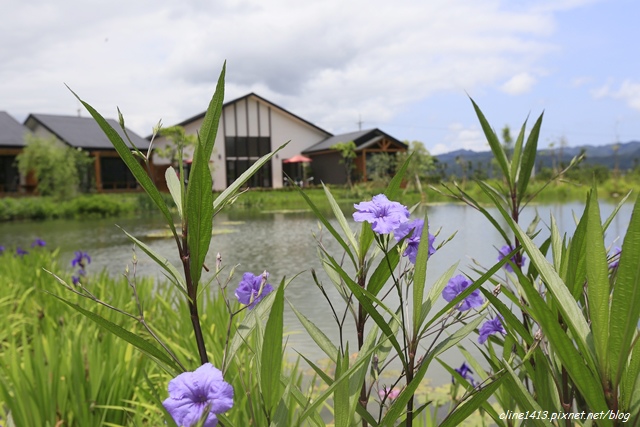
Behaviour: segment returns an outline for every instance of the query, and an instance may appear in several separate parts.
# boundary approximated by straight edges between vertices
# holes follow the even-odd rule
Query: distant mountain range
[[[545,167],[551,168],[559,163],[568,165],[572,158],[580,154],[583,149],[586,156],[584,163],[603,165],[610,169],[614,168],[617,162],[619,169],[623,171],[633,169],[640,164],[640,141],[632,141],[622,143],[597,146],[586,145],[582,146],[545,148],[538,151],[536,162],[536,172]],[[440,164],[441,171],[447,176],[456,175],[461,177],[463,165],[466,170],[467,176],[472,176],[474,170],[483,169],[491,176],[494,166],[491,162],[493,155],[490,151],[478,152],[462,149],[434,156]]]

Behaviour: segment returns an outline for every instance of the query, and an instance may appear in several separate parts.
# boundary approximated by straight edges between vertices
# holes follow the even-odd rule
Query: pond
[[[320,233],[318,222],[310,212],[264,212],[233,210],[216,216],[213,229],[221,233],[214,235],[206,263],[214,267],[216,253],[220,253],[227,270],[237,264],[235,284],[239,281],[243,272],[251,272],[257,275],[266,269],[270,274],[270,282],[277,285],[284,276],[290,278],[298,274],[287,289],[286,298],[319,327],[331,339],[338,343],[338,331],[329,306],[315,285],[310,272],[313,267],[318,273],[334,302],[341,299],[333,289],[318,259],[314,232],[336,256],[340,256],[339,246],[330,240],[328,233]],[[132,244],[115,224],[144,241],[159,253],[178,264],[174,240],[165,238],[150,239],[150,235],[164,232],[166,228],[161,217],[148,215],[137,218],[45,221],[4,223],[0,224],[0,245],[20,245],[26,248],[36,237],[45,240],[49,248],[60,248],[60,261],[62,265],[71,261],[75,250],[84,250],[92,256],[92,263],[88,269],[94,272],[104,268],[113,275],[122,274],[132,258]],[[454,233],[455,237],[437,252],[429,262],[428,283],[432,283],[452,265],[459,262],[458,273],[472,273],[471,266],[477,263],[488,268],[496,262],[497,248],[504,244],[500,235],[478,211],[463,205],[444,204],[427,206],[431,232],[439,230],[436,246]],[[585,207],[579,203],[531,206],[522,214],[521,224],[526,228],[537,210],[542,220],[539,227],[542,231],[536,240],[539,244],[547,235],[550,215],[554,216],[561,231],[572,234],[575,228],[574,215],[579,216]],[[313,360],[322,358],[323,354],[306,334],[293,313],[286,306],[285,327],[289,331],[288,346]],[[631,216],[632,204],[625,204],[606,233],[606,245],[620,246]],[[142,251],[137,250],[139,276],[154,276],[164,281],[162,273]],[[436,384],[449,382],[450,376],[435,362],[427,373]],[[459,366],[463,358],[454,350],[447,358],[449,364]],[[604,219],[614,210],[614,204],[601,203],[601,214]],[[349,332],[353,331],[352,324],[346,327]],[[359,226],[352,222],[353,229]]]

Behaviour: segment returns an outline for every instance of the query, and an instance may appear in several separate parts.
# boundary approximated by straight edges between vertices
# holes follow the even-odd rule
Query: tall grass
[[[50,295],[64,293],[53,276],[42,270],[48,270],[71,282],[70,260],[59,260],[57,252],[41,248],[30,249],[26,256],[14,256],[13,248],[7,248],[0,258],[0,287],[4,290],[0,302],[0,415],[4,421],[10,414],[16,426],[96,426],[163,425],[165,420],[157,401],[166,398],[166,385],[172,377],[132,346]],[[145,318],[186,363],[197,365],[198,352],[188,323],[178,321],[187,310],[185,301],[177,297],[173,287],[142,277],[111,277],[103,272],[88,275],[86,285],[95,296],[122,310],[135,313],[137,309],[129,281],[135,280],[140,302],[144,309]],[[210,359],[220,365],[228,321],[223,298],[213,298],[214,292],[208,288],[202,295],[202,317]],[[226,379],[238,390],[251,390],[257,380],[250,374],[254,356],[242,346],[236,353],[236,363],[231,364]],[[78,296],[67,292],[65,298],[142,337],[148,336],[145,330],[133,320]],[[235,407],[226,415],[237,425],[248,425],[252,403],[248,394],[237,393]],[[303,377],[296,374],[297,382]]]

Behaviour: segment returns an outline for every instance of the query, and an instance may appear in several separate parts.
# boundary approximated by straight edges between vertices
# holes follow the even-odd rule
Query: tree
[[[437,180],[445,175],[447,164],[440,164],[428,151],[422,142],[416,141],[409,142],[405,141],[409,148],[408,152],[398,152],[396,155],[398,169],[403,164],[410,155],[411,159],[407,167],[406,178],[407,176],[407,187],[405,191],[410,189],[413,185],[420,192],[422,200],[424,202],[427,194],[423,192],[421,182]]]
[[[346,174],[347,184],[351,189],[353,185],[351,177],[354,166],[354,161],[357,156],[355,149],[356,149],[356,144],[352,141],[347,142],[342,142],[334,144],[330,148],[335,150],[339,152],[342,158],[340,163],[344,165]]]
[[[197,142],[197,135],[187,135],[183,126],[171,126],[173,127],[164,128],[159,131],[160,135],[166,137],[168,143],[162,147],[157,147],[156,152],[158,156],[168,159],[173,167],[177,167],[183,159],[184,150],[195,146]]]
[[[367,177],[374,181],[380,182],[386,185],[390,181],[391,177],[395,171],[395,160],[389,153],[383,152],[373,155],[367,162]]]
[[[505,125],[502,130],[502,132],[503,146],[506,154],[509,159],[512,157],[513,147],[514,149],[514,143],[513,139],[511,135],[510,129],[508,125]]]
[[[67,199],[76,195],[81,182],[80,171],[86,171],[88,167],[94,161],[89,156],[87,152],[67,146],[53,137],[47,139],[28,134],[25,138],[26,145],[22,153],[17,156],[18,168],[23,175],[33,172],[38,183],[37,190],[40,195],[47,196],[52,196],[58,199]]]

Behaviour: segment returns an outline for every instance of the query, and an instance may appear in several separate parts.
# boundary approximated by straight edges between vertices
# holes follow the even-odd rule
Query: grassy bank
[[[67,201],[59,201],[49,197],[28,197],[16,198],[8,197],[0,198],[0,221],[23,220],[37,220],[63,218],[112,217],[120,216],[153,210],[152,203],[146,193],[85,194]],[[286,188],[275,190],[251,189],[240,196],[230,208],[235,209],[285,210],[307,209],[307,205],[295,189]],[[536,198],[536,202],[549,203],[585,200],[589,185],[563,181],[559,181],[546,186],[541,182],[534,182],[530,185],[529,194],[540,192]],[[425,184],[420,192],[413,187],[404,189],[398,201],[406,205],[412,205],[418,203],[443,203],[453,201],[441,193],[446,191],[442,185],[437,184],[430,186]],[[345,207],[369,198],[383,191],[383,185],[367,184],[360,184],[351,189],[332,185],[331,190],[338,203]],[[640,191],[640,181],[622,179],[616,180],[610,179],[599,185],[599,194],[602,199],[616,201],[632,190],[636,193]],[[328,212],[330,208],[327,204],[322,187],[312,187],[304,190],[308,197],[320,208]],[[463,187],[466,192],[481,202],[490,202],[474,181],[467,181]],[[501,187],[501,181],[488,181],[493,186],[497,188]],[[169,207],[173,205],[169,194],[165,194],[165,199]]]

